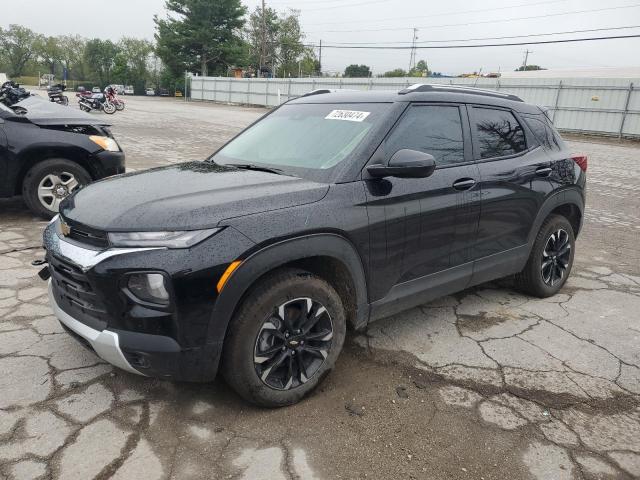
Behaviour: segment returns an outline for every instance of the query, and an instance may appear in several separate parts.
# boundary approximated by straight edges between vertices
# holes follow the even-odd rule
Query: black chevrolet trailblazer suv
[[[540,298],[559,292],[571,272],[577,236],[583,222],[587,158],[571,154],[543,111],[509,94],[460,87],[417,85],[398,92],[315,91],[282,105],[254,123],[205,161],[179,164],[102,180],[69,196],[43,235],[48,267],[40,273],[50,279],[50,302],[64,329],[108,362],[135,374],[187,381],[212,381],[220,368],[228,383],[245,399],[264,407],[294,404],[315,388],[335,365],[349,326],[358,331],[372,321],[490,280],[512,275],[522,291]]]

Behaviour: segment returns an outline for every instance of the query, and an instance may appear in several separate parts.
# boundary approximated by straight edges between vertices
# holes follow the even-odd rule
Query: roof
[[[342,89],[338,90],[323,89],[312,91],[287,103],[293,104],[300,103],[383,103],[406,102],[445,102],[478,104],[507,107],[525,113],[540,113],[539,107],[524,103],[519,97],[507,93],[462,86],[418,84],[399,91],[385,91],[381,90],[371,91]]]

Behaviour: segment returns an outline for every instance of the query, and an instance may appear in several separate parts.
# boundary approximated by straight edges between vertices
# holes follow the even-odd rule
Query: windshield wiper
[[[226,165],[241,169],[258,171],[262,171],[277,174],[282,175],[283,173],[281,169],[271,167],[261,166],[253,164],[239,164],[231,163]]]

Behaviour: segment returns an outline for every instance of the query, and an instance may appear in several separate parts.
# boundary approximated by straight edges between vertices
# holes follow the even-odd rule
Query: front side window
[[[385,143],[385,153],[388,159],[397,151],[403,149],[416,150],[433,155],[438,165],[443,165],[464,162],[464,145],[462,125],[459,106],[443,106],[439,105],[427,106],[412,106],[409,111],[404,115]]]
[[[245,164],[255,164],[276,167],[286,172],[326,171],[346,160],[361,143],[366,136],[390,108],[390,104],[380,103],[360,103],[358,104],[289,104],[281,107],[251,127],[229,143],[212,157],[215,162],[222,165]]]
[[[473,109],[476,133],[480,150],[480,158],[485,159],[507,156],[517,154],[527,149],[524,130],[510,111],[475,107]]]

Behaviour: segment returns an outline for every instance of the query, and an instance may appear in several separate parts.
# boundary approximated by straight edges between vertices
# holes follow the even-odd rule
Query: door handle
[[[462,191],[471,189],[476,183],[477,182],[473,179],[469,178],[458,179],[455,183],[454,181],[453,187],[454,189]]]
[[[542,177],[548,177],[552,172],[552,168],[550,167],[541,167],[537,169],[536,170],[536,175]]]

